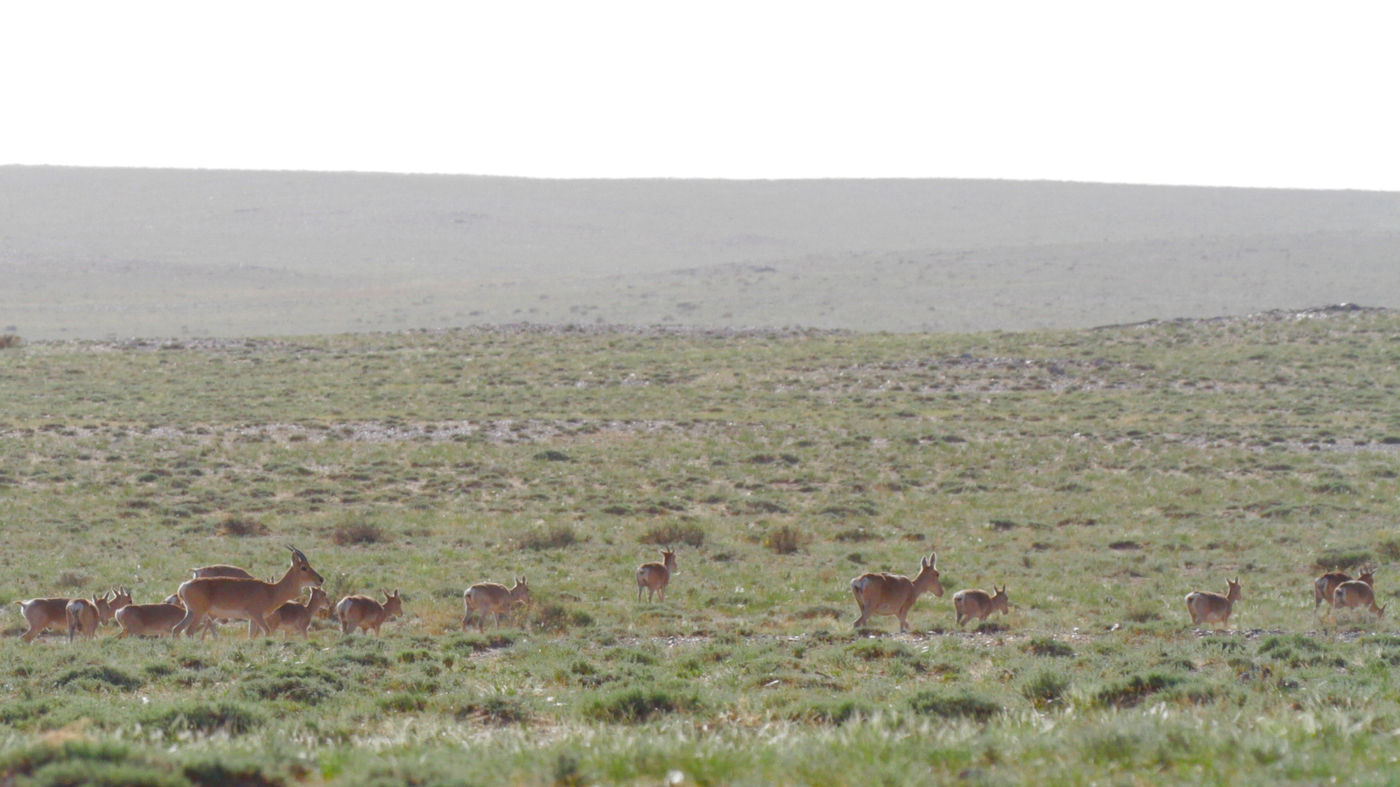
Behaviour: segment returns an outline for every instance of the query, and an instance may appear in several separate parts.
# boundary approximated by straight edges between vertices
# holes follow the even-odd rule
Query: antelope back
[[[183,618],[185,611],[181,607],[167,603],[159,604],[129,605],[117,610],[114,618],[125,633],[134,635],[169,634],[176,624]]]
[[[192,569],[193,578],[226,577],[251,579],[256,578],[246,570],[236,566],[220,564]]]

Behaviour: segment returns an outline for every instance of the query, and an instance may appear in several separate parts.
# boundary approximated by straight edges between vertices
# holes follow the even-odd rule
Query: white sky
[[[1038,0],[1034,2],[667,2],[306,2],[51,2],[8,2],[0,12],[0,164],[37,164],[425,172],[561,177],[966,177],[1283,187],[1400,190],[1400,26],[1386,3],[1193,2]]]

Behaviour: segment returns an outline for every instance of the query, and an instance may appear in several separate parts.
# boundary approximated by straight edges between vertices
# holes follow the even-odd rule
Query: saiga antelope
[[[1341,571],[1333,571],[1325,574],[1317,578],[1314,583],[1315,603],[1315,611],[1324,600],[1330,607],[1334,607],[1334,595],[1338,586],[1354,579],[1345,572]],[[1354,580],[1362,582],[1373,587],[1374,583],[1374,568],[1368,567]]]
[[[211,616],[232,619],[245,619],[249,621],[249,639],[259,632],[270,634],[271,630],[265,619],[269,613],[299,595],[305,588],[322,586],[323,578],[310,565],[304,553],[288,545],[292,555],[290,566],[279,581],[271,583],[251,578],[227,577],[207,577],[191,579],[180,585],[177,593],[186,609],[186,615],[174,629],[173,635],[184,633],[190,637],[199,624]]]
[[[320,610],[329,606],[328,595],[319,587],[313,587],[308,601],[305,605],[292,601],[283,604],[267,616],[267,623],[273,631],[282,630],[285,635],[292,632],[301,633],[304,638],[309,638],[308,629],[313,619]]]
[[[1334,593],[1334,608],[1347,608],[1364,607],[1375,613],[1378,620],[1383,617],[1386,608],[1377,606],[1374,596],[1374,588],[1369,584],[1356,579],[1339,584]]]
[[[380,628],[386,620],[399,616],[402,611],[402,603],[397,588],[392,595],[384,590],[385,602],[381,604],[372,598],[364,595],[351,595],[340,600],[335,607],[335,617],[341,621],[342,634],[349,635],[358,629],[373,629],[377,637],[380,633]]]
[[[499,628],[501,615],[509,612],[513,606],[519,603],[528,603],[531,599],[526,577],[515,578],[515,586],[509,589],[498,583],[477,583],[465,590],[463,595],[464,615],[462,622],[463,631],[467,628],[474,612],[478,619],[479,630],[484,631],[486,614],[491,614]]]
[[[936,552],[932,552],[929,558],[921,558],[921,569],[913,580],[906,576],[887,573],[866,573],[852,580],[850,585],[861,614],[854,622],[854,628],[861,629],[872,615],[894,615],[898,618],[901,631],[908,631],[907,614],[921,593],[932,591],[935,596],[942,596],[944,592],[936,565]]]
[[[1227,593],[1223,595],[1216,593],[1196,590],[1185,597],[1186,605],[1194,626],[1207,622],[1217,622],[1228,625],[1228,620],[1232,612],[1233,604],[1241,599],[1240,585],[1238,578],[1231,580],[1227,578]]]
[[[994,595],[979,589],[962,590],[954,594],[953,599],[957,617],[957,623],[961,629],[965,623],[975,617],[980,621],[985,619],[995,611],[999,611],[1004,615],[1008,614],[1008,604],[1009,600],[1005,584],[998,590],[994,584]]]
[[[664,548],[660,551],[663,557],[663,562],[648,562],[639,566],[636,572],[636,579],[638,590],[638,603],[644,590],[648,592],[648,601],[652,600],[654,595],[659,595],[660,600],[664,602],[665,591],[672,573],[676,571],[676,562],[675,553],[668,548]]]
[[[94,637],[100,624],[111,619],[115,611],[130,604],[131,600],[130,592],[123,590],[111,591],[113,598],[109,600],[106,593],[99,597],[95,596],[91,599],[73,599],[66,605],[65,612],[69,642],[73,640],[76,634],[88,638]]]

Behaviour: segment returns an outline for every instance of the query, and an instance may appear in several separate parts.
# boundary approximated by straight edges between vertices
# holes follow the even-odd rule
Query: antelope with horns
[[[908,631],[907,614],[922,593],[932,591],[935,596],[942,596],[944,592],[936,565],[936,551],[927,558],[921,558],[921,569],[913,580],[906,576],[887,573],[866,573],[852,580],[850,585],[861,614],[854,622],[854,627],[859,630],[872,615],[894,615],[898,618],[901,631]]]
[[[1315,605],[1315,612],[1322,602],[1328,603],[1330,608],[1334,606],[1334,595],[1337,587],[1346,582],[1354,580],[1345,571],[1333,571],[1325,574],[1317,578],[1314,583]],[[1374,567],[1367,567],[1355,580],[1374,587]]]
[[[962,590],[954,594],[953,599],[957,617],[957,623],[961,629],[965,623],[973,618],[984,620],[995,611],[999,611],[1004,615],[1008,614],[1008,604],[1009,600],[1005,584],[998,590],[994,584],[994,595],[979,589]]]
[[[1384,616],[1385,608],[1376,605],[1373,587],[1368,583],[1358,580],[1351,580],[1339,584],[1334,593],[1333,608],[1350,608],[1363,607],[1374,613],[1378,620]]]
[[[636,572],[636,579],[638,590],[638,603],[644,590],[648,592],[648,601],[652,600],[654,595],[659,595],[660,600],[664,602],[665,591],[672,573],[676,571],[676,562],[675,553],[668,548],[663,548],[660,553],[664,559],[660,562],[648,562],[639,566]]]
[[[129,605],[115,611],[115,618],[122,631],[118,636],[122,638],[136,636],[171,636],[173,628],[182,620],[186,612],[183,607],[167,599],[164,603],[153,604]]]
[[[249,639],[259,632],[270,634],[271,630],[265,619],[268,614],[299,595],[305,588],[322,586],[323,578],[310,565],[304,553],[294,547],[288,546],[292,556],[289,568],[277,582],[271,583],[252,578],[230,577],[205,577],[192,579],[181,584],[177,592],[186,610],[185,616],[173,630],[174,636],[183,633],[189,636],[208,617],[249,620]]]
[[[462,622],[463,631],[467,628],[474,613],[477,617],[479,630],[484,631],[486,615],[491,614],[499,628],[501,615],[507,613],[517,604],[530,602],[531,598],[526,578],[522,576],[515,579],[515,586],[509,589],[498,583],[477,583],[465,590],[463,595],[464,615]]]
[[[1217,622],[1228,625],[1228,620],[1232,612],[1233,604],[1241,599],[1240,585],[1238,578],[1231,580],[1227,578],[1227,593],[1223,595],[1216,593],[1196,590],[1185,597],[1186,605],[1193,624],[1198,626],[1207,622],[1213,623]]]
[[[342,634],[349,635],[358,629],[373,629],[377,637],[380,633],[380,628],[386,620],[399,616],[402,612],[402,603],[397,588],[392,595],[384,590],[385,602],[381,604],[372,598],[364,595],[351,595],[340,600],[335,607],[335,617],[341,621]]]
[[[94,637],[100,624],[112,618],[115,611],[131,604],[130,592],[123,590],[111,591],[113,598],[109,600],[106,593],[101,596],[95,596],[91,599],[73,599],[65,606],[65,618],[70,643],[77,634],[87,638]]]
[[[273,631],[282,630],[285,638],[287,633],[294,632],[301,633],[303,637],[309,639],[308,629],[312,621],[319,611],[329,606],[328,595],[319,587],[313,587],[308,601],[305,605],[292,601],[283,604],[266,617],[267,622]]]

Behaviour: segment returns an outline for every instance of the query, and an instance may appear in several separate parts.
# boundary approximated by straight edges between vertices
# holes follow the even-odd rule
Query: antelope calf
[[[130,604],[132,598],[127,590],[111,591],[113,598],[109,600],[107,592],[100,596],[95,596],[91,599],[73,599],[65,606],[65,619],[70,643],[78,633],[85,638],[94,637],[100,624],[112,618],[115,611]]]
[[[866,573],[852,580],[850,585],[861,614],[854,622],[854,628],[860,629],[872,615],[894,615],[898,618],[901,631],[908,631],[907,614],[921,593],[932,591],[935,596],[942,596],[944,592],[936,565],[936,551],[928,558],[921,558],[921,569],[913,580],[906,576],[887,573]]]
[[[484,631],[486,614],[491,614],[499,628],[501,615],[509,612],[518,603],[528,603],[531,599],[530,592],[525,577],[515,578],[515,586],[509,589],[498,583],[477,583],[465,590],[463,595],[464,615],[462,622],[463,631],[467,628],[472,615],[476,614],[480,631]]]
[[[660,550],[663,557],[663,562],[650,562],[642,564],[636,571],[636,580],[638,588],[638,602],[640,602],[643,589],[647,590],[649,602],[655,594],[660,596],[660,600],[664,602],[665,591],[672,573],[676,570],[676,560],[674,552],[668,548]]]
[[[1335,603],[1334,595],[1337,587],[1346,582],[1354,580],[1345,572],[1335,571],[1324,574],[1314,581],[1315,605],[1315,612],[1323,601],[1329,604],[1329,608],[1334,607]],[[1374,581],[1374,569],[1369,567],[1355,579],[1373,587]]]
[[[182,583],[177,592],[186,611],[184,618],[176,625],[172,633],[192,636],[194,630],[211,617],[249,620],[249,639],[259,632],[270,634],[271,630],[265,620],[267,615],[282,605],[298,596],[305,588],[322,586],[323,578],[310,565],[304,553],[294,547],[288,546],[292,554],[291,564],[282,577],[274,583],[243,577],[198,577]]]
[[[1375,613],[1378,620],[1383,617],[1386,607],[1378,607],[1375,601],[1373,587],[1368,583],[1358,580],[1351,580],[1339,584],[1334,593],[1333,608],[1347,608],[1364,607]]]
[[[266,621],[273,631],[282,630],[285,638],[287,633],[301,633],[304,638],[309,638],[308,629],[313,619],[319,611],[329,606],[328,595],[319,587],[312,587],[309,601],[305,605],[295,602],[286,602],[267,616]]]
[[[957,623],[961,629],[965,623],[973,618],[984,620],[995,611],[999,611],[1004,615],[1008,614],[1008,604],[1009,600],[1005,584],[998,590],[994,584],[994,595],[979,589],[962,590],[954,594],[953,599],[957,617]]]
[[[377,637],[380,633],[380,628],[386,620],[399,616],[402,611],[402,603],[397,588],[392,595],[384,590],[385,601],[382,605],[371,597],[360,595],[351,595],[340,600],[335,607],[335,617],[340,620],[343,635],[349,635],[358,629],[373,629]]]
[[[155,604],[129,605],[117,610],[114,616],[122,631],[119,637],[144,636],[171,636],[174,628],[183,618],[186,612],[183,607],[168,600],[164,603]]]
[[[1241,599],[1240,585],[1238,578],[1233,580],[1227,579],[1227,593],[1223,595],[1217,593],[1201,591],[1192,592],[1185,597],[1186,605],[1194,626],[1207,622],[1227,624],[1232,611],[1233,604]]]

